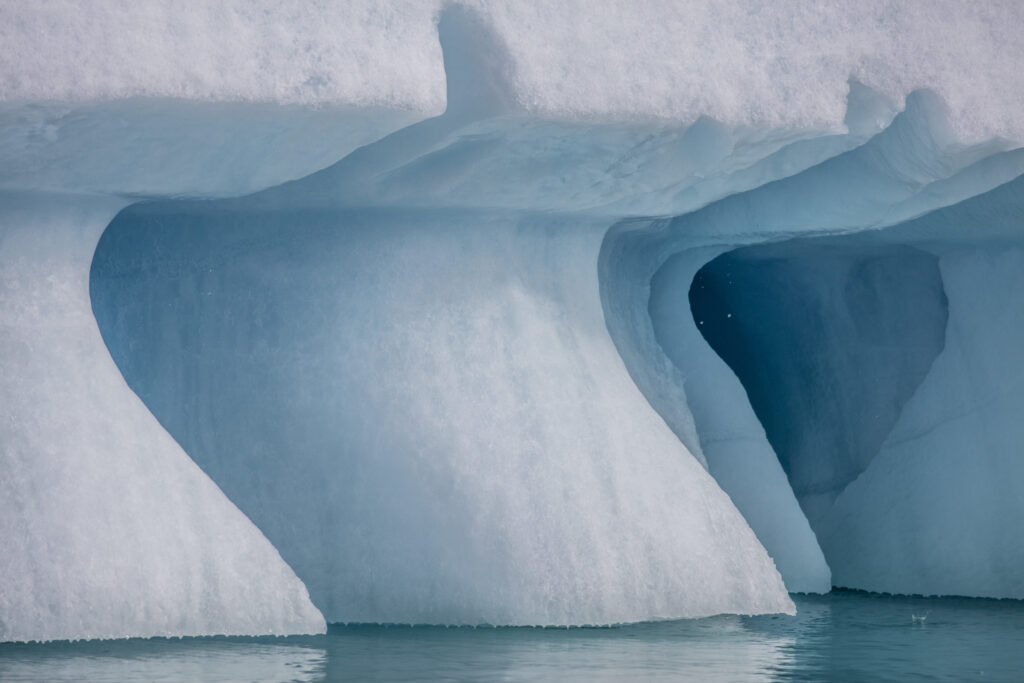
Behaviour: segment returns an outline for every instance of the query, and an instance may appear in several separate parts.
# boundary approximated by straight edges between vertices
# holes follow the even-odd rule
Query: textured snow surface
[[[625,0],[521,1],[467,2],[505,46],[513,100],[529,112],[556,117],[660,118],[688,123],[703,115],[731,124],[836,128],[842,125],[847,79],[854,78],[898,101],[917,88],[930,87],[949,103],[957,129],[973,137],[1001,135],[1024,139],[1019,113],[1024,106],[1024,41],[1020,41],[1024,7],[1014,0],[975,3],[860,0],[845,2],[665,2]],[[24,2],[5,0],[0,4],[0,100],[91,100],[142,96],[397,108],[438,115],[445,107],[445,74],[434,28],[441,1],[350,1],[326,3],[233,0],[229,2],[157,0],[141,3],[124,0]]]
[[[325,621],[310,601],[306,589],[278,553],[168,435],[118,375],[96,327],[87,291],[90,256],[98,235],[123,202],[109,199],[71,199],[51,196],[15,197],[2,195],[0,215],[0,399],[4,417],[0,457],[0,640],[39,640],[171,635],[320,633]]]

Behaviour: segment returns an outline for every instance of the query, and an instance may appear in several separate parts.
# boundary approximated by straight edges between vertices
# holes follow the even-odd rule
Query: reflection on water
[[[103,683],[200,681],[207,682],[249,681],[258,682],[297,681],[323,681],[326,668],[326,652],[321,643],[293,644],[287,639],[188,638],[184,639],[144,639],[71,643],[29,644],[0,644],[0,681],[38,681],[57,682],[86,681]]]
[[[658,680],[743,681],[774,680],[1024,680],[1024,601],[902,598],[840,592],[820,597],[795,596],[798,616],[720,617],[698,620],[643,624],[605,629],[455,628],[384,626],[334,626],[326,636],[293,638],[215,638],[0,645],[0,681],[182,681],[463,680]]]
[[[336,645],[331,648],[327,673],[334,678],[401,680],[552,680],[621,681],[633,678],[677,680],[681,675],[709,681],[756,680],[762,673],[784,666],[784,647],[792,643],[787,635],[751,632],[740,617],[725,616],[706,619],[599,629],[429,629],[414,627],[345,627],[332,632]]]

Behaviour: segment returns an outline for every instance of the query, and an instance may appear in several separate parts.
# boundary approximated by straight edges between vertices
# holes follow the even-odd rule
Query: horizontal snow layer
[[[949,102],[957,132],[973,138],[1001,135],[1024,140],[1024,76],[1018,66],[1024,62],[1024,8],[1012,0],[979,3],[860,0],[845,2],[667,2],[620,0],[559,2],[537,0],[466,2],[504,47],[496,55],[509,75],[510,99],[527,111],[547,117],[657,118],[688,123],[703,115],[730,124],[836,129],[842,125],[847,80],[854,78],[898,101],[917,88],[931,88]],[[187,2],[168,0],[140,3],[123,0],[27,2],[0,2],[0,101],[89,100],[144,96],[394,108],[434,115],[445,109],[445,74],[435,32],[441,0],[415,2],[351,0],[339,4],[271,1]]]

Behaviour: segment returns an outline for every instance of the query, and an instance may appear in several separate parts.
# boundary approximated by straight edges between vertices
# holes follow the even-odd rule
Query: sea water
[[[0,645],[0,681],[336,681],[340,680],[443,681],[480,680],[574,680],[597,681],[654,680],[745,681],[780,680],[956,680],[1012,681],[1024,678],[1024,601],[886,596],[836,590],[825,596],[794,595],[798,616],[728,616],[603,628],[454,628],[400,625],[332,625],[325,636],[276,638],[223,638],[149,639]]]

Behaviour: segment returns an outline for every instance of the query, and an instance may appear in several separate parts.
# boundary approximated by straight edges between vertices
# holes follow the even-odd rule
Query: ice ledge
[[[852,77],[898,102],[918,88],[930,88],[949,103],[957,136],[974,140],[996,136],[1024,140],[1024,75],[1018,66],[1024,62],[1024,6],[1014,2],[965,3],[868,0],[832,3],[639,3],[617,0],[599,3],[489,2],[472,0],[462,3],[504,44],[502,69],[509,75],[507,96],[525,111],[544,118],[650,120],[688,124],[705,115],[729,125],[841,129],[848,81]],[[92,101],[144,97],[213,101],[241,101],[403,110],[426,118],[446,108],[445,73],[437,40],[437,19],[452,4],[436,0],[414,3],[368,0],[323,4],[237,0],[179,10],[170,0],[143,3],[87,2],[81,0],[62,3],[6,3],[0,7],[0,101]]]

